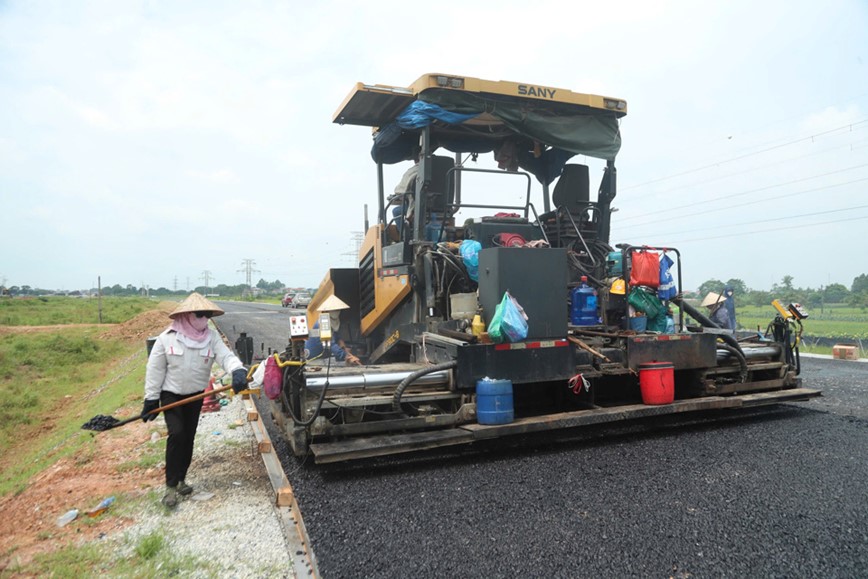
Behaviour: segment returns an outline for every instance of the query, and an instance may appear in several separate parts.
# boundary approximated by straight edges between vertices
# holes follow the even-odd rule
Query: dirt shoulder
[[[57,517],[75,507],[83,512],[94,507],[104,498],[127,493],[132,497],[143,495],[162,482],[162,468],[141,469],[124,466],[134,464],[147,452],[153,429],[144,423],[134,422],[120,429],[99,433],[87,433],[94,438],[87,454],[61,459],[52,466],[32,477],[23,492],[0,498],[0,536],[4,536],[4,547],[0,552],[0,573],[12,565],[27,564],[36,554],[50,552],[73,542],[91,540],[122,529],[133,522],[121,515],[90,519],[87,525],[70,525],[60,529],[56,524]],[[147,338],[163,330],[168,324],[167,314],[174,304],[163,302],[157,310],[145,312],[122,324],[104,324],[99,339],[144,344]],[[68,326],[0,326],[0,333],[27,333],[55,331]],[[132,416],[139,409],[130,407],[117,410],[116,417]],[[20,444],[33,444],[24,439]]]

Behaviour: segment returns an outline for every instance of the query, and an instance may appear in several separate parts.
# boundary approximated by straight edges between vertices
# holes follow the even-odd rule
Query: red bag
[[[633,250],[631,258],[630,286],[645,286],[655,288],[659,287],[660,273],[659,255],[657,252],[645,250]]]
[[[267,397],[272,400],[279,398],[282,386],[283,379],[281,370],[277,364],[273,356],[269,356],[265,362],[265,373],[263,381],[263,388]]]

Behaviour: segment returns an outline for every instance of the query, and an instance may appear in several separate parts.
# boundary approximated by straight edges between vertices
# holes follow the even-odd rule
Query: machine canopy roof
[[[487,81],[465,77],[431,74],[421,77],[409,88],[357,84],[335,115],[334,122],[378,127],[371,155],[375,161],[390,164],[413,158],[418,144],[418,132],[430,125],[433,145],[458,153],[499,152],[505,145],[520,167],[533,173],[541,182],[549,183],[560,174],[563,165],[572,155],[580,154],[608,160],[614,159],[620,148],[619,118],[626,114],[626,102],[620,99],[576,93],[568,90],[502,81]]]

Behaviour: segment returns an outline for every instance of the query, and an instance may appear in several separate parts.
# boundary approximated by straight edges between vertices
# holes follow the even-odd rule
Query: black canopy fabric
[[[518,166],[534,175],[541,183],[549,184],[560,174],[563,166],[573,155],[580,154],[608,160],[614,159],[620,148],[621,142],[618,119],[613,112],[570,104],[441,89],[430,89],[421,93],[396,119],[378,132],[371,152],[374,161],[390,164],[413,158],[421,128],[432,125],[443,130],[432,130],[433,145],[458,153],[480,153],[499,150],[506,141],[512,141]],[[484,113],[499,120],[509,131],[487,132],[483,129],[462,124]]]

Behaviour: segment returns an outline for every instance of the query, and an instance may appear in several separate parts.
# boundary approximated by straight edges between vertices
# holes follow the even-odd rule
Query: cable
[[[845,219],[822,222],[796,225],[792,226],[754,231],[743,232],[736,234],[740,237],[744,237],[749,235],[762,234],[766,234],[770,232],[804,228],[859,220],[868,219],[868,216],[857,217]],[[734,235],[731,231],[723,235],[686,239],[677,241],[683,243],[697,241],[702,241],[720,239],[731,239]]]
[[[821,211],[797,215],[773,218],[738,223],[728,224],[728,227],[737,227],[741,226],[752,225],[769,222],[780,221],[805,217],[811,217],[833,213],[838,213],[842,212],[868,208],[868,205],[863,205],[859,206],[849,207],[838,209],[825,211]],[[702,227],[694,229],[679,229],[675,235],[700,231],[707,231],[708,227]]]
[[[291,403],[286,403],[291,417],[297,426],[307,427],[311,425],[320,414],[325,397],[329,384],[329,375],[332,356],[329,355],[328,360],[326,378],[319,397],[316,408],[311,417],[307,420],[303,421],[297,416],[295,408],[294,410]],[[282,394],[285,390],[287,377],[291,378],[301,370],[294,373],[284,372],[284,382],[281,390]],[[323,342],[324,352],[326,347],[326,342]],[[331,347],[329,342],[328,347]]]
[[[868,119],[863,120],[847,124],[842,126],[805,137],[800,138],[750,153],[745,154],[704,166],[637,184],[621,188],[621,191],[632,189],[686,175],[698,172],[707,169],[717,167],[723,164],[729,163],[756,155],[788,146],[794,144],[806,141],[811,141],[818,137],[840,131],[844,129],[848,129],[852,130],[853,127],[866,123]]]
[[[795,180],[748,190],[732,194],[721,196],[686,204],[679,205],[678,209],[688,208],[751,194],[775,188],[798,183],[860,168],[868,167],[868,164],[863,164],[839,170]],[[671,206],[657,211],[644,212],[640,215],[632,217],[624,217],[620,219],[621,222],[633,219],[642,218],[662,213],[669,214],[672,210]],[[822,186],[821,188],[811,189],[799,193],[783,195],[786,196],[795,195],[807,192],[811,192],[827,188],[850,184],[866,180],[867,178],[863,178],[838,184]],[[780,196],[750,202],[749,204],[780,198]],[[703,213],[696,213],[683,216],[684,217]],[[738,207],[741,205],[736,205],[728,207]],[[711,211],[716,211],[719,209],[712,209]],[[642,225],[645,223],[639,223],[638,225]]]
[[[706,184],[750,173],[775,166],[815,156],[837,150],[843,148],[848,148],[852,151],[855,144],[868,143],[868,138],[861,140],[837,146],[800,156],[783,159],[779,161],[724,175],[719,175],[705,180],[682,184],[662,190],[658,190],[645,195],[645,199],[657,197],[670,192]],[[629,186],[628,189],[633,186]]]

